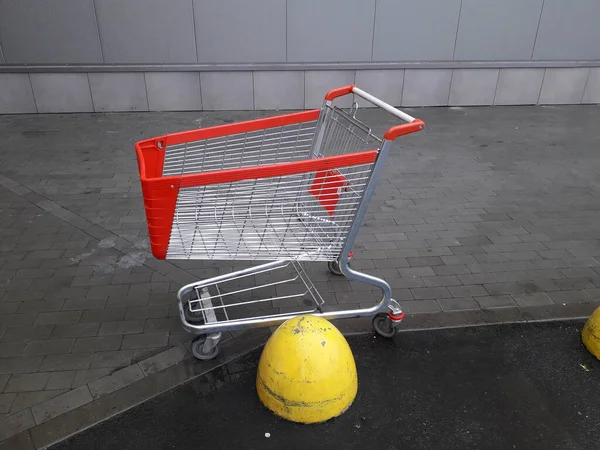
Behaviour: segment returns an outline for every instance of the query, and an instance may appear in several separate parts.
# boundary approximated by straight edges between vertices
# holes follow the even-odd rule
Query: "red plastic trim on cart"
[[[405,316],[405,315],[404,311],[397,315],[393,314],[391,310],[387,312],[389,317],[393,322],[399,322],[403,320]]]
[[[313,121],[318,119],[320,112],[318,109],[301,112],[235,123],[170,134],[166,136],[165,142],[167,146],[180,144],[188,142],[213,138],[242,133],[289,125],[304,122]]]

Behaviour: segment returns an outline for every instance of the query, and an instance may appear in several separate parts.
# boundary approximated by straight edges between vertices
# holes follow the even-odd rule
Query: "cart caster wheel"
[[[377,334],[385,338],[391,338],[395,336],[397,330],[387,313],[378,313],[373,317],[372,324],[374,329]]]
[[[338,262],[336,261],[329,261],[328,264],[328,268],[331,273],[337,276],[342,276],[344,275],[341,270]]]
[[[215,358],[220,352],[220,348],[218,344],[208,353],[203,352],[203,347],[206,340],[206,335],[200,335],[193,339],[191,343],[191,347],[192,353],[194,357],[200,360],[211,360]]]

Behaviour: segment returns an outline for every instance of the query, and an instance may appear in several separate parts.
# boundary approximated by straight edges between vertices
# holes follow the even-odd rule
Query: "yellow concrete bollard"
[[[342,334],[326,319],[316,316],[305,315],[290,319],[281,325],[270,338],[265,346],[259,362],[256,385],[259,398],[265,406],[279,416],[294,422],[305,423],[319,423],[342,414],[352,404],[357,392],[357,376],[354,358],[347,342]]]
[[[598,307],[592,314],[584,326],[582,333],[582,340],[587,349],[597,358],[600,359],[600,307]]]

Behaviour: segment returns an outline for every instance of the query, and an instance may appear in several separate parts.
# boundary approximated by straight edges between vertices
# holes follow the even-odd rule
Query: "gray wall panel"
[[[30,77],[37,107],[39,113],[93,112],[94,111],[87,74],[83,73],[63,74],[58,73],[54,74],[31,74]]]
[[[600,103],[600,68],[592,68],[589,74],[582,102],[587,104],[592,103]]]
[[[244,71],[242,72],[204,72],[200,73],[202,104],[204,110],[254,110],[254,98],[253,73]]]
[[[545,0],[534,55],[534,59],[600,59],[600,28],[598,24],[600,17],[600,0]]]
[[[586,84],[590,70],[590,68],[574,68],[572,69],[558,68],[546,69],[539,99],[539,104],[577,104],[582,101]]]
[[[165,111],[202,110],[199,73],[195,72],[161,72],[159,73],[146,73],[145,78],[149,109],[152,111]]]
[[[373,54],[373,61],[448,60],[452,60],[461,0],[423,0],[416,2],[407,2],[395,0],[377,0]]]
[[[0,114],[31,113],[36,113],[37,111],[35,103],[30,81],[28,74],[0,74]]]
[[[402,106],[445,106],[448,104],[452,73],[450,69],[408,69],[404,71],[404,81],[402,99]]]
[[[192,0],[95,0],[104,59],[108,63],[186,63],[197,61],[194,27]]]
[[[241,2],[237,0],[194,0],[194,18],[195,16],[198,61],[203,63],[268,62],[286,62],[286,0],[262,0],[258,2]]]
[[[323,104],[326,93],[331,89],[348,85],[355,83],[355,76],[354,71],[348,70],[346,71],[306,71],[304,79],[305,101],[305,108],[309,109],[316,108],[320,108]],[[340,107],[347,108],[352,107],[353,95],[346,95],[336,100],[335,105]]]
[[[355,76],[355,84],[360,88],[394,106],[400,106],[402,103],[402,96],[404,77],[404,70],[357,70]],[[373,104],[361,98],[358,98],[358,103],[360,107],[376,107]]]
[[[297,71],[255,71],[253,75],[254,101],[254,108],[258,110],[289,109],[304,109],[304,73]]]
[[[514,60],[531,59],[537,29],[540,18],[543,0],[463,0],[456,44],[455,59],[460,60]]]
[[[2,48],[0,45],[0,64],[3,64],[4,62],[4,58],[2,50]]]
[[[311,61],[322,62],[367,61],[371,60],[373,28],[375,9],[375,0],[288,0],[287,15],[287,57],[290,62],[307,62]]]
[[[0,38],[6,63],[53,63],[57,64],[78,63],[102,63],[102,57],[92,0],[62,0],[58,1],[38,0],[0,0]]]
[[[537,104],[541,90],[542,82],[544,78],[545,69],[541,68],[532,68],[516,69],[501,69],[499,75],[495,99],[494,101],[496,105],[506,105]]]
[[[144,75],[143,73],[93,73],[88,75],[94,108],[95,112],[114,111],[148,111],[148,103]]]
[[[450,90],[449,105],[461,105],[468,106],[493,104],[495,95],[499,72],[499,69],[455,69],[453,72]]]

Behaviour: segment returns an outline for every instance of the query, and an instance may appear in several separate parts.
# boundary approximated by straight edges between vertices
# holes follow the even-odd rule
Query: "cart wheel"
[[[339,264],[337,261],[329,261],[328,264],[328,268],[331,273],[337,276],[342,276],[345,275],[341,272]]]
[[[396,335],[397,330],[392,321],[389,317],[387,313],[379,313],[374,316],[372,321],[373,327],[376,333],[381,336],[387,338],[391,338]]]
[[[220,352],[220,348],[218,344],[208,353],[203,352],[203,347],[206,340],[206,335],[200,335],[193,339],[191,343],[191,349],[194,357],[200,360],[211,360],[215,358]]]

